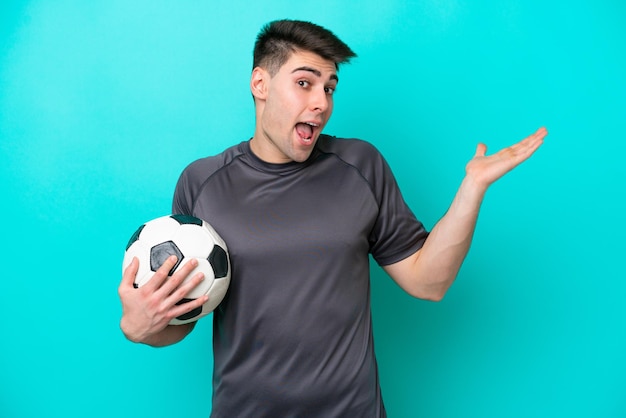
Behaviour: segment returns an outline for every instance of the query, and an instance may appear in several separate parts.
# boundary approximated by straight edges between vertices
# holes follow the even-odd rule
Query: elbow
[[[139,335],[132,334],[121,327],[122,332],[125,338],[129,341],[136,344],[141,344],[150,345],[154,346],[148,340]]]
[[[432,287],[429,286],[428,288],[417,288],[412,290],[408,292],[410,295],[418,299],[434,302],[439,302],[443,300],[449,287],[450,286]]]
[[[446,292],[444,291],[440,291],[442,292],[433,292],[423,296],[419,298],[425,300],[432,302],[440,302],[444,299]]]
[[[454,282],[456,278],[456,274],[452,275],[446,275],[445,277],[438,280],[430,281],[423,285],[420,289],[420,294],[419,298],[422,299],[434,302],[439,302],[443,300],[449,289]]]

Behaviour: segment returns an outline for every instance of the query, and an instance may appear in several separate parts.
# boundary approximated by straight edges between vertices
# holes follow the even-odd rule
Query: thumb
[[[131,287],[134,283],[139,267],[139,259],[135,256],[132,260],[130,264],[125,268],[123,272],[123,276],[121,286]]]
[[[479,143],[477,146],[476,151],[474,157],[481,157],[485,156],[487,150],[487,146],[483,143]]]

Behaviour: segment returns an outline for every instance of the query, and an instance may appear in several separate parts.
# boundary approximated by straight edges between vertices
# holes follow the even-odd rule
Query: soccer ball
[[[204,280],[199,284],[177,304],[187,303],[205,294],[209,296],[208,301],[200,307],[171,320],[169,324],[178,325],[195,321],[213,311],[223,299],[229,286],[231,273],[229,255],[225,242],[208,223],[196,217],[185,215],[171,215],[154,219],[140,226],[130,239],[127,245],[123,262],[123,270],[132,262],[134,256],[139,259],[139,267],[133,287],[138,288],[146,284],[151,278],[154,273],[165,261],[170,255],[175,255],[178,261],[168,274],[169,277],[182,266],[194,258],[198,259],[198,265],[185,280],[186,281],[196,273],[200,271],[204,273]]]

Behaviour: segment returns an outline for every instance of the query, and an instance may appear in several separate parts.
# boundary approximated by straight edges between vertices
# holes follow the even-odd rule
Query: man
[[[214,338],[213,417],[385,417],[374,351],[370,308],[369,253],[408,294],[424,299],[440,301],[455,278],[469,248],[482,199],[489,185],[533,154],[547,133],[543,128],[522,141],[491,156],[485,156],[486,147],[480,144],[466,168],[466,175],[447,213],[428,233],[406,205],[386,162],[372,146],[360,140],[334,138],[321,133],[333,110],[333,93],[339,80],[338,67],[356,55],[328,30],[307,22],[277,21],[265,26],[256,40],[250,88],[255,101],[256,125],[253,137],[215,156],[198,160],[186,168],[178,181],[172,211],[192,215],[209,221],[228,244],[232,263],[232,282],[227,296],[214,313]],[[168,321],[207,302],[204,297],[180,306],[175,305],[203,278],[198,274],[185,284],[180,284],[196,265],[189,263],[166,281],[166,275],[176,260],[168,260],[146,285],[136,290],[132,285],[139,265],[136,260],[125,270],[119,292],[123,307],[121,329],[130,340],[156,346],[177,343],[193,330],[194,324],[171,326]]]

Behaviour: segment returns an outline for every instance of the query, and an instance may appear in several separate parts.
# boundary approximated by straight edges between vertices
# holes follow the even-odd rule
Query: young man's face
[[[252,151],[264,161],[272,163],[282,163],[294,161],[301,162],[308,158],[322,130],[330,118],[333,108],[333,94],[338,82],[335,63],[310,52],[300,51],[294,53],[272,78],[266,70],[257,67],[252,73],[251,87],[256,99],[257,115],[255,134],[251,142]]]

